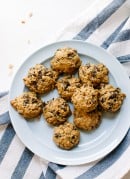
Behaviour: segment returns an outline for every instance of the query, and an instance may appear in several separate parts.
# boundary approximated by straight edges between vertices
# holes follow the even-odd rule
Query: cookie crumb
[[[33,13],[31,11],[29,14],[30,19],[33,15]]]
[[[24,24],[26,23],[25,20],[22,20],[21,23]]]
[[[29,40],[26,42],[29,44],[32,42]]]
[[[13,69],[14,65],[10,64],[9,63],[8,67],[10,70]]]
[[[12,76],[13,72],[14,65],[10,64],[8,66],[8,76]]]

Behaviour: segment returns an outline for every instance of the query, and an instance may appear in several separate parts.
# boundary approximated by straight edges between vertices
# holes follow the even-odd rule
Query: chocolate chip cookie
[[[83,85],[81,88],[77,89],[76,90],[73,94],[71,100],[76,110],[81,111],[89,112],[95,110],[98,104],[98,90],[97,90],[90,86]]]
[[[107,83],[109,82],[109,78],[108,75],[109,71],[107,67],[101,63],[97,64],[91,64],[81,65],[79,69],[79,77],[83,83],[89,84],[90,85],[94,85],[92,86],[96,87],[101,83]]]
[[[51,65],[52,69],[60,73],[64,73],[71,74],[75,72],[80,66],[81,65],[81,61],[76,49],[70,48],[62,48],[58,49],[55,53],[54,56],[51,61]]]
[[[60,98],[51,99],[53,100],[49,101],[48,102],[45,106],[43,110],[43,115],[45,119],[47,122],[48,123],[52,125],[58,125],[64,123],[71,114],[70,108],[67,102],[63,99],[59,97]]]
[[[73,94],[76,89],[81,87],[80,79],[75,77],[67,76],[66,76],[62,78],[56,83],[58,84],[56,84],[59,95],[63,98],[68,101],[70,101]]]
[[[110,85],[106,85],[99,90],[99,103],[101,107],[102,107],[104,111],[113,112],[115,112],[119,110],[120,109],[124,99],[126,95],[124,93],[123,94],[119,88],[116,88],[109,84]]]
[[[63,149],[69,150],[70,149],[71,149],[77,145],[78,145],[80,138],[80,133],[72,123],[67,122],[65,123],[64,124],[54,128],[53,140],[57,146]]]
[[[20,114],[25,118],[28,120],[30,119],[31,120],[34,118],[38,117],[42,112],[43,104],[43,103],[37,96],[34,92],[24,92],[24,93],[12,100],[11,100],[10,104],[11,102],[11,104],[18,112]]]
[[[96,109],[96,110],[93,111],[88,113],[83,111],[80,112],[80,113],[76,110],[74,110],[74,123],[76,126],[77,127],[80,129],[88,131],[90,131],[96,128],[100,125],[101,121],[101,115],[102,115],[101,111],[100,111]]]
[[[30,68],[28,74],[23,80],[25,84],[29,89],[30,90],[37,93],[42,94],[44,94],[50,91],[55,88],[56,80],[58,77],[58,73],[48,68],[47,68],[41,64],[36,64],[34,67]]]

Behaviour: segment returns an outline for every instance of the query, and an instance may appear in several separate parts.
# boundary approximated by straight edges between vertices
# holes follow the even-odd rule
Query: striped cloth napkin
[[[80,179],[91,179],[95,178],[102,179],[117,179],[121,178],[129,171],[130,167],[130,129],[124,139],[117,148],[108,155],[102,159],[91,163],[77,166],[68,166],[60,165],[47,161],[45,161],[37,156],[27,149],[19,139],[16,134],[10,122],[10,118],[8,112],[8,92],[4,92],[0,94],[0,150],[0,179],[22,179],[20,178],[29,179],[45,179],[43,178],[50,179],[60,178],[67,179],[71,179],[75,178]],[[94,2],[92,6],[86,9],[86,11],[72,21],[59,33],[55,40],[61,40],[76,39],[85,41],[93,43],[104,48],[115,56],[122,64],[130,77],[130,16],[130,1],[126,0],[105,0],[101,1],[99,0]]]

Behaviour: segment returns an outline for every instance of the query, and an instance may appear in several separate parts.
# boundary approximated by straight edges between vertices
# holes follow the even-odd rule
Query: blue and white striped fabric
[[[118,179],[123,177],[127,173],[130,168],[130,129],[125,138],[117,148],[104,158],[100,160],[91,163],[78,166],[68,166],[58,165],[50,162],[45,161],[34,154],[25,147],[21,142],[17,136],[10,122],[10,118],[8,112],[8,92],[4,92],[0,94],[0,161],[0,179],[23,179],[45,179],[65,178],[71,179],[75,178],[80,179],[91,179],[95,178],[102,179]],[[122,64],[130,77],[130,1],[126,0],[105,0],[101,1],[99,0],[94,2],[94,4],[73,21],[66,27],[58,35],[55,40],[59,40],[78,39],[89,42],[93,43],[104,48],[115,56]]]

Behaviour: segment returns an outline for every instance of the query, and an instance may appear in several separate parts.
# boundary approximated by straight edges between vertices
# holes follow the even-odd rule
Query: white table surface
[[[49,43],[54,39],[56,35],[64,26],[68,24],[68,22],[77,16],[92,4],[93,1],[89,0],[18,0],[5,0],[1,1],[0,10],[0,67],[0,92],[4,91],[9,89],[11,80],[13,75],[18,68],[21,63],[25,60],[25,57],[29,56],[33,52],[39,48]]]

